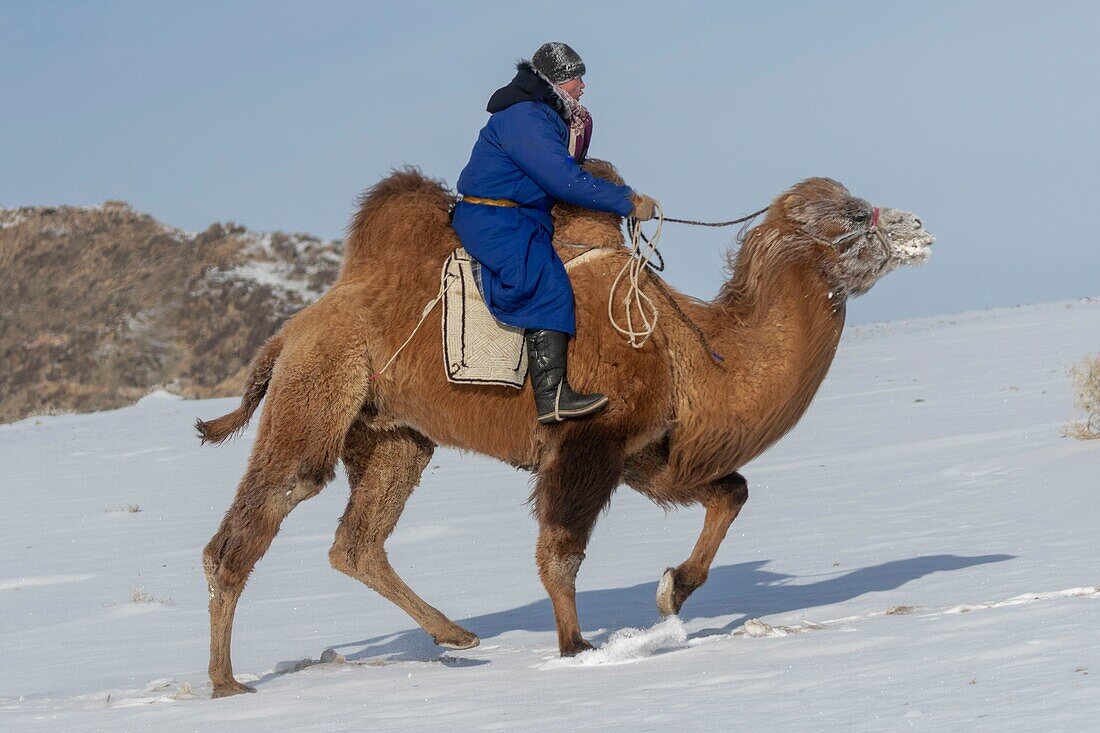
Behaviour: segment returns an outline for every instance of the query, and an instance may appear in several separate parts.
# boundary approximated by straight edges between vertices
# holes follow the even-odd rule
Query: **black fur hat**
[[[567,44],[559,42],[550,42],[544,44],[536,51],[531,60],[534,67],[553,83],[560,83],[586,74],[586,67],[580,56]]]

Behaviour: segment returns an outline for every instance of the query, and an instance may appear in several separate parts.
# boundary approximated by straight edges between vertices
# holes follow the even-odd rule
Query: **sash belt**
[[[469,203],[476,204],[500,207],[518,207],[521,205],[511,200],[483,198],[472,196],[463,196],[462,200]]]

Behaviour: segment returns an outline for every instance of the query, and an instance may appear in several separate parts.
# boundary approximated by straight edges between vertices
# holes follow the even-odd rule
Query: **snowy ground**
[[[630,491],[621,491],[598,527],[579,578],[581,622],[600,649],[573,660],[557,660],[552,614],[532,563],[535,528],[525,506],[528,476],[481,457],[438,451],[388,548],[409,585],[484,640],[477,649],[445,653],[396,608],[327,565],[327,549],[348,493],[341,480],[294,511],[250,582],[237,616],[233,655],[238,677],[256,684],[259,694],[210,701],[206,676],[207,612],[199,554],[229,503],[253,434],[221,448],[200,448],[191,428],[194,417],[222,414],[236,400],[181,401],[158,393],[133,407],[105,413],[34,418],[0,428],[0,649],[0,730],[614,730],[871,731],[894,730],[1093,731],[1100,704],[1099,443],[1060,438],[1060,428],[1073,416],[1068,364],[1100,349],[1100,301],[1079,301],[850,329],[819,397],[795,432],[746,469],[751,498],[718,556],[708,584],[686,603],[681,618],[658,623],[653,598],[662,569],[687,557],[702,521],[699,509],[666,514]],[[310,665],[329,647],[348,660]]]

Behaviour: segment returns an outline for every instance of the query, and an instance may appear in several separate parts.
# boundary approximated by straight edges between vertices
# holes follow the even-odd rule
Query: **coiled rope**
[[[627,221],[631,240],[630,256],[614,279],[609,292],[608,303],[608,316],[611,324],[616,331],[625,337],[634,349],[641,348],[648,340],[655,330],[659,312],[652,299],[642,291],[640,280],[654,254],[660,257],[657,248],[660,238],[664,219],[660,204],[654,201],[657,227],[651,238],[645,238],[637,221],[632,218]],[[620,322],[615,313],[616,294],[624,280],[627,284],[626,294],[621,301],[625,311],[625,324]],[[647,245],[647,251],[643,252],[642,245],[644,239]],[[640,321],[640,325],[635,326],[635,313]]]
[[[642,230],[640,221],[632,216],[627,219],[627,228],[631,242],[630,257],[613,281],[608,298],[608,316],[613,328],[627,339],[633,348],[641,348],[652,335],[655,330],[659,312],[653,301],[641,289],[641,276],[647,269],[659,272],[664,270],[664,260],[658,248],[664,221],[706,227],[723,227],[742,223],[746,227],[758,216],[767,211],[767,207],[733,220],[712,222],[665,217],[659,203],[655,201],[655,216],[658,228],[648,237]],[[650,272],[651,281],[661,292],[680,320],[691,328],[710,357],[717,363],[724,363],[724,358],[710,346],[709,341],[699,326],[686,314],[661,280]],[[616,294],[624,279],[627,284],[627,291],[621,302],[625,312],[625,325],[615,317]],[[661,264],[656,267],[651,261],[655,257]],[[636,313],[640,323],[636,328],[634,320]],[[647,248],[643,253],[643,242]]]

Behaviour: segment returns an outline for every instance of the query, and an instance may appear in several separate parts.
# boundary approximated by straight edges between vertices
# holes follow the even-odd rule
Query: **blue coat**
[[[496,93],[488,106],[492,115],[476,141],[469,162],[458,179],[459,194],[517,202],[519,207],[501,207],[461,202],[456,206],[452,223],[464,248],[481,264],[482,293],[490,310],[499,322],[516,327],[576,333],[572,288],[563,264],[552,247],[553,223],[550,211],[556,200],[625,216],[632,212],[632,189],[587,174],[568,153],[568,128],[563,118],[565,113],[546,81],[522,65],[514,81]]]

